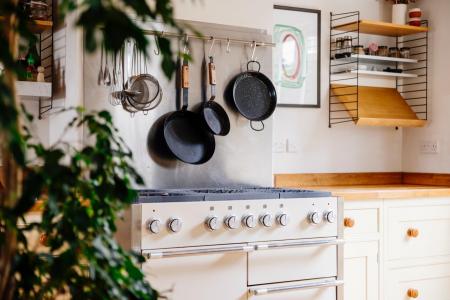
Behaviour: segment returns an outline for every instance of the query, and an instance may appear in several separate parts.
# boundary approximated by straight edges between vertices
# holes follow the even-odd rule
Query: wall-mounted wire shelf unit
[[[428,68],[428,21],[422,21],[422,26],[400,25],[376,21],[362,20],[358,11],[334,14],[330,12],[330,53],[329,78],[330,82],[329,101],[329,127],[342,123],[353,122],[358,125],[406,127],[417,127],[425,125],[427,118],[427,102],[428,94],[427,90]],[[337,37],[345,37],[352,40],[352,45],[361,45],[362,34],[376,35],[394,38],[390,46],[395,46],[399,48],[406,47],[410,48],[410,58],[404,58],[357,54],[353,54],[351,49],[343,49],[338,47],[336,41]],[[368,86],[361,85],[363,76],[366,84],[372,78],[378,77],[392,80],[392,89],[385,86],[376,87],[376,81]],[[401,69],[402,73],[388,72],[384,71],[387,66],[393,69]],[[376,67],[368,68],[373,63]],[[342,53],[347,53],[343,58]]]

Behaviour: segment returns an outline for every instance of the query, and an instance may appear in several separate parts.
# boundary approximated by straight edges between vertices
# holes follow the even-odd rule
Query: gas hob
[[[208,201],[239,200],[250,200],[273,199],[300,198],[307,198],[328,197],[332,195],[328,192],[322,191],[316,191],[300,189],[292,189],[265,187],[246,187],[240,188],[233,187],[231,188],[204,188],[182,189],[157,189],[139,190],[136,203],[174,202]]]

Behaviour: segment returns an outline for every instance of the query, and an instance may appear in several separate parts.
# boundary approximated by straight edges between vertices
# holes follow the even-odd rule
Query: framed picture
[[[321,10],[316,10],[274,5],[274,16],[273,39],[276,46],[273,55],[273,77],[278,97],[278,106],[293,107],[305,107],[320,108],[320,84],[321,24]]]

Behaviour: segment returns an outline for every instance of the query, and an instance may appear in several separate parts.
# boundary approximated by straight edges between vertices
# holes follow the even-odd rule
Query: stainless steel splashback
[[[153,124],[162,115],[176,109],[175,85],[174,80],[168,81],[160,69],[160,57],[154,54],[154,44],[150,50],[149,72],[159,80],[163,90],[163,100],[157,108],[146,115],[139,113],[133,117],[119,106],[113,107],[108,101],[109,90],[105,87],[96,85],[100,62],[100,53],[85,54],[84,65],[84,102],[87,110],[98,110],[105,109],[111,112],[121,135],[134,154],[134,160],[136,168],[144,178],[147,188],[216,187],[234,185],[259,185],[270,186],[272,182],[272,119],[265,120],[265,130],[261,132],[252,131],[249,122],[225,103],[223,95],[226,84],[238,73],[245,70],[251,55],[251,48],[240,45],[231,45],[229,54],[226,50],[226,43],[215,42],[213,50],[217,73],[217,101],[225,108],[230,118],[232,132],[226,137],[217,136],[215,153],[212,159],[203,165],[191,165],[180,162],[161,159],[153,153],[148,141]],[[270,42],[272,37],[261,30],[195,22],[188,23],[200,31],[203,35],[265,41]],[[191,54],[194,60],[190,67],[190,76],[189,105],[191,109],[202,101],[201,90],[201,64],[205,50],[207,56],[211,43],[191,39]],[[257,47],[255,57],[261,64],[261,71],[271,78],[272,69],[272,49],[268,47]],[[151,24],[152,28],[163,29],[157,24]],[[173,38],[173,45],[177,45],[177,40]]]

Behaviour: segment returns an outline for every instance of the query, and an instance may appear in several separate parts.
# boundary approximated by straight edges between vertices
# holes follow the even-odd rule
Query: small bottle
[[[45,82],[45,68],[43,66],[39,66],[37,69],[38,72],[36,81],[39,82]]]
[[[37,48],[35,43],[30,42],[28,52],[25,57],[26,63],[27,63],[26,72],[26,79],[33,82],[37,74],[37,66],[39,66],[41,62],[40,59],[39,55],[37,51]]]

